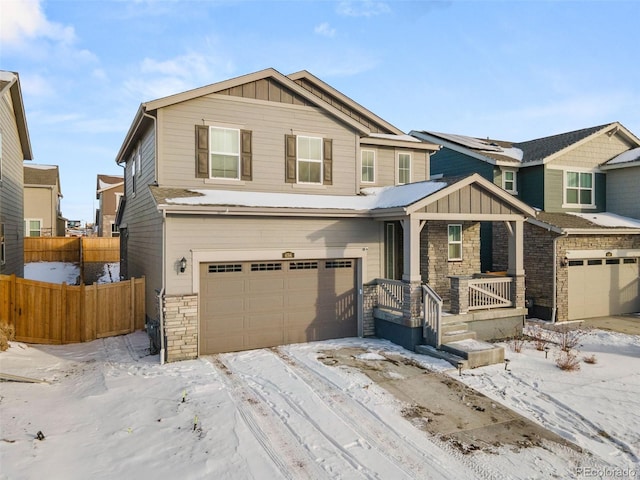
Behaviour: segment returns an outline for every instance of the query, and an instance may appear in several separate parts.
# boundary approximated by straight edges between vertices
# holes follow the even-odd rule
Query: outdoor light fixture
[[[505,370],[508,370],[508,368],[510,360],[505,358],[504,360],[505,366]]]
[[[457,367],[459,372],[459,376],[463,376],[462,375],[463,362],[462,361],[458,361],[460,362],[457,362]]]
[[[565,256],[561,261],[560,263],[562,267],[566,267],[569,263],[569,261],[567,257]]]
[[[187,265],[187,261],[185,257],[182,257],[179,262],[180,273],[184,273],[186,269]]]
[[[545,359],[549,358],[548,357],[549,347],[547,346],[544,347],[545,355]]]

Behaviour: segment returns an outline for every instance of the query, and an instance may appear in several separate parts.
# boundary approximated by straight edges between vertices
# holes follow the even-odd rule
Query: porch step
[[[445,344],[459,341],[468,340],[476,340],[476,332],[468,330],[463,328],[463,329],[454,330],[447,332],[443,332],[441,339],[442,344]]]
[[[443,350],[439,350],[431,346],[427,345],[416,345],[415,349],[416,353],[426,355],[431,357],[436,358],[442,359],[448,362],[455,367],[459,369],[459,363],[464,370],[469,368],[468,362],[465,358]]]
[[[472,339],[460,340],[441,344],[441,349],[452,354],[463,358],[468,361],[468,368],[474,368],[504,362],[504,348],[483,341]]]
[[[457,332],[465,332],[469,330],[468,323],[460,322],[454,322],[448,323],[442,322],[441,326],[441,330],[443,334]]]

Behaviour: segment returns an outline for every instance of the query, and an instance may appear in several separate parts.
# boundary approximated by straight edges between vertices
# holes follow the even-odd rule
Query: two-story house
[[[0,70],[0,274],[14,274],[20,277],[24,276],[24,232],[23,161],[33,159],[19,77],[17,73]]]
[[[479,271],[479,220],[507,222],[510,226],[508,279],[497,279],[504,293],[485,295],[507,307],[502,319],[522,325],[524,316],[522,237],[524,221],[534,211],[479,175],[429,182],[430,155],[439,147],[406,134],[306,71],[285,76],[272,68],[141,104],[115,161],[125,168],[125,193],[116,221],[121,233],[121,276],[146,276],[147,330],[156,337],[162,360],[172,361],[206,354],[341,337],[376,334],[413,348],[438,326],[425,326],[424,290],[429,283],[435,304],[440,296],[460,310],[468,311],[468,290],[451,289],[447,275],[465,275]],[[436,346],[444,343],[436,331]]]
[[[65,236],[66,221],[61,212],[61,201],[62,197],[58,165],[43,165],[33,164],[24,166],[24,233],[26,237],[59,236]]]
[[[607,178],[606,204],[608,211],[624,216],[640,219],[640,201],[638,201],[640,190],[640,146],[626,151],[609,160],[602,165],[601,169],[606,172]]]
[[[410,134],[430,143],[438,143],[444,147],[432,158],[431,173],[446,176],[477,172],[540,211],[535,218],[529,219],[525,227],[525,246],[526,294],[531,315],[542,319],[562,321],[640,311],[640,222],[621,216],[637,212],[637,184],[623,187],[623,178],[610,179],[611,173],[636,168],[639,139],[618,122],[517,143],[426,131],[415,131]],[[504,227],[483,225],[483,269],[500,270],[505,269]]]
[[[118,225],[115,221],[117,212],[122,198],[124,194],[124,176],[119,176],[99,174],[97,177],[96,192],[96,198],[98,201],[98,207],[96,214],[95,228],[99,237],[119,237]]]

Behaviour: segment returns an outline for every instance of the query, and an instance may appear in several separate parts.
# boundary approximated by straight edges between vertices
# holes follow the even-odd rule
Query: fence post
[[[60,304],[58,320],[60,324],[60,340],[61,344],[67,344],[67,334],[66,330],[67,318],[66,297],[67,291],[67,285],[65,281],[61,285]]]
[[[16,285],[17,283],[17,278],[15,274],[12,274],[10,283],[9,292],[10,290],[9,297],[9,324],[14,326],[14,330],[17,329],[16,322],[16,317],[17,299],[16,301],[17,289]]]
[[[130,279],[130,326],[131,332],[135,332],[135,276]]]

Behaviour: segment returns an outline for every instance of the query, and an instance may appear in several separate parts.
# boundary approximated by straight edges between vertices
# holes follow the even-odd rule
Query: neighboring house
[[[18,73],[0,70],[0,274],[14,274],[20,277],[24,275],[24,223],[23,161],[33,159]]]
[[[62,198],[58,166],[52,165],[24,165],[24,235],[28,237],[57,236],[65,236],[66,219],[62,216],[60,202]]]
[[[528,204],[541,211],[535,219],[529,219],[525,228],[525,269],[527,273],[526,290],[530,315],[547,320],[562,321],[640,311],[640,282],[639,278],[640,244],[640,223],[618,215],[638,216],[638,151],[640,140],[618,122],[518,143],[423,131],[410,132],[414,136],[430,143],[438,143],[444,147],[432,157],[431,174],[447,176],[477,172]],[[483,225],[483,270],[503,270],[506,264],[504,244],[505,230],[500,227],[487,228]],[[629,182],[624,176],[634,172],[636,183]]]
[[[97,235],[101,237],[119,237],[118,227],[115,221],[118,208],[121,200],[124,194],[124,176],[101,175],[101,174],[97,176],[96,197],[99,201],[96,213],[96,227]]]
[[[607,173],[607,189],[606,196],[607,210],[614,213],[625,216],[640,219],[640,201],[638,200],[640,196],[640,147],[638,147],[624,152],[603,164],[600,168]]]
[[[442,334],[439,295],[449,309],[478,322],[479,337],[490,338],[499,326],[521,328],[525,317],[522,242],[524,222],[535,211],[478,175],[428,182],[430,156],[438,147],[407,135],[306,71],[286,76],[272,69],[265,70],[141,104],[115,161],[125,167],[125,193],[116,221],[121,231],[121,277],[146,276],[147,330],[156,336],[162,360],[174,361],[206,354],[341,337],[378,335],[414,349],[425,342],[437,347],[454,338]],[[508,222],[510,229],[508,277],[472,280],[466,276],[479,272],[479,221]],[[503,306],[488,316],[470,314],[469,309]],[[470,299],[469,289],[475,288],[483,300]],[[450,287],[449,275],[457,276]]]

